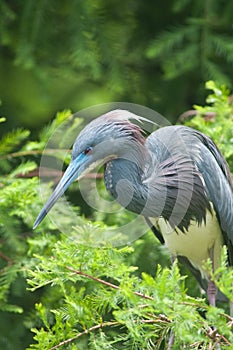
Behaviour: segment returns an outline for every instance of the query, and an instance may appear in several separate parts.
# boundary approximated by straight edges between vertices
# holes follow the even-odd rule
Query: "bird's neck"
[[[127,159],[118,158],[107,163],[105,166],[104,178],[106,187],[112,196],[124,207],[136,213],[141,214],[143,209],[145,205],[147,194],[147,190],[144,185],[142,180],[143,172],[143,168],[144,164],[139,164],[131,160]]]

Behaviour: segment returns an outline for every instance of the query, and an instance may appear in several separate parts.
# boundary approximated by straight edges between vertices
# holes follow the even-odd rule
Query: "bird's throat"
[[[143,171],[136,163],[126,159],[116,159],[109,162],[105,165],[104,177],[105,183],[107,189],[114,198],[118,201],[120,205],[126,208],[131,211],[142,214],[146,202],[147,192],[143,185],[142,178]]]

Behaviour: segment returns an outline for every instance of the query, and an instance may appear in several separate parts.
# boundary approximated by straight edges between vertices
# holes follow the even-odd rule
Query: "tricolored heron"
[[[229,265],[233,266],[233,186],[230,172],[227,164],[214,142],[207,136],[191,128],[184,126],[167,126],[159,129],[146,138],[141,128],[129,120],[142,121],[146,119],[124,110],[114,110],[97,118],[91,122],[81,131],[74,144],[72,152],[72,159],[61,180],[35,221],[34,228],[40,223],[58,199],[65,191],[73,181],[79,178],[101,163],[105,165],[104,178],[106,187],[119,203],[131,211],[143,215],[160,242],[168,247],[169,251],[189,268],[200,284],[207,292],[209,303],[214,306],[216,298],[216,287],[204,265],[205,261],[210,257],[214,271],[219,266],[222,246],[227,247]],[[118,184],[123,183],[122,189]]]

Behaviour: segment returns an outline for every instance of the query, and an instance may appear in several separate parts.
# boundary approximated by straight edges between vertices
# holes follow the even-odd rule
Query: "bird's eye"
[[[92,147],[87,147],[84,151],[83,153],[86,155],[90,153],[92,151]]]

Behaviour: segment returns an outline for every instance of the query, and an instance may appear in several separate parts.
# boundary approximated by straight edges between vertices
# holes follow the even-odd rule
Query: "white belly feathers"
[[[188,231],[182,232],[178,229],[175,231],[171,228],[170,224],[162,218],[155,219],[151,218],[150,219],[161,232],[165,241],[165,244],[172,255],[177,256],[183,256],[187,257],[194,267],[201,271],[202,277],[208,278],[208,274],[204,267],[205,262],[209,257],[213,261],[215,261],[215,266],[212,267],[215,269],[219,266],[221,254],[221,249],[223,245],[223,239],[221,230],[217,219],[214,213],[207,212],[206,221],[206,225],[204,222],[198,226],[197,222],[191,221]]]

